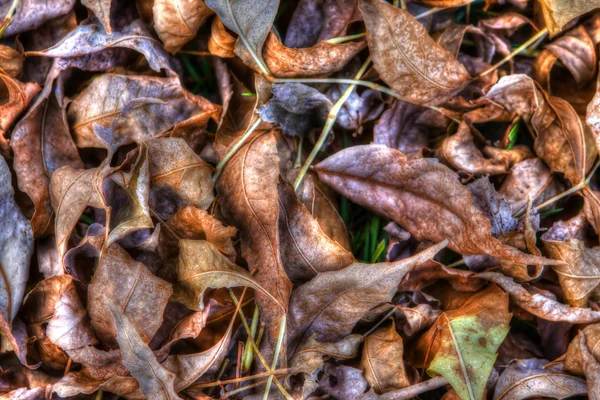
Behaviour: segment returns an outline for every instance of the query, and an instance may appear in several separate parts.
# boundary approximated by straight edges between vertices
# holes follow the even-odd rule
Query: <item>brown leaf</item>
[[[565,261],[566,265],[560,265],[552,267],[557,274],[559,282],[568,303],[574,307],[586,307],[588,304],[588,298],[597,287],[600,286],[600,247],[588,248],[584,240],[580,240],[576,235],[576,231],[573,231],[571,235],[565,235],[565,231],[560,224],[557,232],[552,228],[542,236],[542,241],[545,249],[549,256],[553,258]]]
[[[180,399],[174,388],[175,374],[162,367],[158,362],[152,351],[146,344],[142,337],[138,333],[135,327],[118,307],[106,300],[109,309],[112,316],[123,361],[123,365],[129,370],[131,374],[139,383],[141,391],[148,397],[159,399]]]
[[[414,267],[430,259],[439,251],[446,246],[447,242],[442,242],[408,259],[391,263],[365,264],[355,263],[339,271],[332,271],[321,273],[308,282],[296,289],[292,294],[289,310],[288,332],[291,348],[297,347],[302,338],[306,339],[313,334],[318,341],[334,342],[350,334],[354,326],[366,312],[380,303],[390,301],[403,277]]]
[[[97,124],[106,128],[114,122],[128,103],[137,98],[147,98],[160,101],[136,105],[131,111],[121,116],[114,128],[114,145],[118,146],[134,142],[139,142],[159,136],[171,128],[177,123],[203,111],[211,111],[215,108],[207,100],[187,92],[181,86],[178,78],[161,78],[145,76],[105,74],[93,80],[91,84],[72,101],[68,113],[77,147],[95,147],[104,148],[105,144],[93,133],[93,125]]]
[[[188,42],[195,37],[199,29],[214,12],[206,6],[202,0],[155,0],[152,8],[154,19],[154,27],[158,35],[164,44],[165,49],[171,53],[175,53]]]
[[[34,203],[34,212],[31,221],[35,236],[39,237],[51,227],[52,217],[53,212],[50,203],[49,185],[51,176],[55,170],[63,166],[68,165],[74,168],[83,168],[83,164],[71,137],[66,115],[64,100],[61,96],[62,90],[52,91],[55,86],[54,79],[59,71],[55,70],[49,74],[44,90],[40,95],[27,113],[18,123],[12,133],[11,144],[14,154],[14,167],[18,180],[19,189],[27,194]],[[56,85],[58,89],[62,83],[60,79]]]
[[[465,67],[431,38],[423,26],[406,11],[402,10],[380,0],[360,0],[360,9],[365,20],[369,47],[375,68],[386,83],[408,101],[421,105],[431,105],[443,103],[466,86],[470,82],[471,78]]]
[[[200,311],[204,309],[203,295],[207,288],[229,288],[243,286],[250,287],[264,294],[267,298],[278,306],[283,307],[280,303],[245,270],[231,262],[209,242],[200,240],[179,240],[179,258],[175,271],[172,271],[176,283],[173,300],[182,302],[189,308]]]
[[[163,311],[172,292],[171,285],[151,273],[146,266],[132,259],[125,250],[116,245],[112,245],[102,259],[88,287],[88,309],[92,325],[99,339],[110,348],[116,348],[116,332],[112,322],[109,310],[104,302],[107,297],[125,315],[145,343],[149,342],[162,323],[163,317]]]
[[[400,389],[411,385],[405,369],[403,357],[404,348],[403,341],[400,335],[396,331],[395,326],[393,323],[387,327],[380,328],[365,338],[361,361],[361,368],[368,383],[378,393],[388,392],[395,389]]]
[[[319,273],[327,271],[341,270],[355,261],[353,255],[337,243],[325,235],[317,221],[297,198],[291,185],[281,179],[279,186],[279,234],[281,258],[288,277],[292,280],[309,280]]]
[[[8,150],[9,142],[6,137],[7,133],[19,116],[25,109],[39,91],[40,87],[35,83],[22,83],[12,78],[8,75],[0,73],[0,79],[2,82],[0,85],[2,97],[0,97],[0,149],[6,153]]]
[[[558,399],[564,399],[576,396],[585,396],[587,392],[586,384],[584,380],[567,374],[559,368],[546,368],[547,360],[539,359],[527,359],[525,360],[514,360],[503,372],[500,376],[497,383],[493,399],[496,400],[514,400],[525,399],[533,397],[550,397]]]
[[[320,163],[315,167],[320,179],[351,200],[395,221],[419,240],[425,239],[436,242],[448,239],[450,248],[464,255],[487,254],[497,258],[525,264],[550,264],[556,261],[522,253],[514,248],[504,245],[492,236],[490,222],[481,212],[474,207],[471,191],[459,183],[456,174],[435,159],[417,159],[410,161],[400,152],[380,145],[368,145],[349,148],[337,153]]]
[[[586,346],[592,357],[596,358],[600,357],[600,349],[597,344],[600,340],[600,324],[593,324],[587,326],[581,330],[569,344],[564,360],[564,366],[566,370],[574,374],[583,375],[585,374],[583,354],[583,344],[581,341],[582,336],[585,336],[585,340]]]
[[[292,286],[284,270],[279,253],[278,229],[279,211],[278,195],[279,167],[275,136],[269,132],[259,132],[230,159],[216,185],[221,205],[226,216],[240,231],[242,254],[254,275],[255,281],[277,299],[277,303],[260,292],[256,293],[256,300],[261,312],[261,318],[266,324],[263,354],[267,360],[271,359],[280,324],[280,320],[286,311]],[[261,197],[255,197],[258,192]],[[287,359],[282,355],[281,359]]]
[[[596,155],[596,149],[590,146],[591,136],[583,127],[578,115],[569,103],[559,97],[551,97],[541,89],[537,83],[525,75],[516,74],[504,77],[491,89],[486,98],[521,116],[536,135],[534,146],[536,154],[545,161],[553,172],[560,172],[575,185],[583,179],[585,173],[591,166]]]
[[[137,381],[130,376],[114,376],[106,380],[100,380],[89,377],[84,371],[79,371],[75,372],[71,372],[63,377],[60,381],[53,385],[53,391],[61,397],[75,396],[81,393],[88,394],[94,393],[99,389],[122,396],[128,399],[135,400],[141,400],[145,398],[140,391],[140,386]]]
[[[560,32],[567,23],[576,18],[596,8],[600,8],[600,1],[596,0],[573,0],[566,2],[558,0],[540,0],[540,3],[546,25],[550,32],[551,36],[553,36]]]
[[[582,356],[585,375],[588,388],[588,395],[590,399],[596,399],[600,398],[600,365],[591,353],[587,347],[585,334],[582,330],[580,334],[580,347]]]
[[[220,19],[218,17],[213,19],[211,26],[211,36],[208,43],[208,49],[211,54],[224,58],[231,58],[235,57],[235,44],[237,40],[235,37],[229,34]]]
[[[10,47],[4,45],[0,45],[0,74],[8,75],[9,77],[16,78],[22,71],[25,58],[23,55],[16,50]]]
[[[4,36],[12,36],[19,33],[36,29],[46,22],[69,13],[73,8],[75,4],[75,0],[68,0],[62,1],[58,4],[50,3],[45,0],[32,0],[18,4],[11,22],[6,29]],[[6,16],[9,10],[12,5],[12,1],[3,1],[0,5],[0,15]]]
[[[495,272],[483,272],[475,276],[495,283],[510,294],[511,298],[515,304],[534,315],[545,320],[559,322],[568,322],[573,324],[599,322],[600,320],[600,312],[587,308],[582,308],[570,307],[534,291],[533,288],[527,285],[519,285],[511,278]],[[528,291],[525,286],[533,292]]]
[[[359,348],[363,340],[363,336],[356,334],[350,335],[336,342],[321,342],[316,340],[314,333],[301,343],[295,353],[291,356],[289,361],[290,367],[301,371],[306,374],[311,375],[322,368],[324,364],[324,356],[331,357],[337,360],[343,360],[356,358],[359,354]]]
[[[281,78],[306,77],[315,77],[328,75],[341,69],[357,54],[365,47],[366,42],[353,42],[341,44],[334,44],[323,41],[309,48],[292,48],[286,47],[280,42],[275,34],[271,32],[267,38],[263,52],[263,57],[267,66],[274,76]]]
[[[236,228],[232,226],[226,226],[219,220],[215,218],[205,211],[199,208],[190,206],[181,209],[171,218],[168,221],[169,226],[173,229],[184,239],[201,240],[205,240],[209,242],[232,261],[236,259],[236,251],[233,245],[232,238],[236,236],[237,232]]]

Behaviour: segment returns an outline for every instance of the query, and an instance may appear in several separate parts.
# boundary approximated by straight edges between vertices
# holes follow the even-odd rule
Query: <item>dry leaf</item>
[[[0,104],[0,151],[7,152],[9,143],[7,139],[7,133],[18,117],[25,109],[39,91],[40,87],[35,83],[22,83],[12,78],[8,75],[0,73],[0,79],[2,82],[0,86],[1,91]]]
[[[33,30],[40,27],[46,22],[65,15],[71,11],[75,4],[75,0],[68,0],[62,1],[56,4],[43,0],[32,0],[22,3],[18,3],[13,17],[4,34],[6,36],[12,36],[27,31]],[[6,16],[9,10],[13,5],[12,1],[3,1],[0,5],[0,15]]]
[[[406,100],[419,105],[431,105],[443,103],[462,89],[470,82],[471,78],[465,67],[431,38],[423,26],[407,12],[380,0],[360,0],[360,9],[363,15],[367,29],[367,38],[374,65],[383,80]]]
[[[174,53],[195,37],[199,29],[212,14],[212,10],[205,5],[203,0],[155,0],[152,8],[154,19],[154,27],[158,35],[164,44],[165,50]]]
[[[552,36],[558,33],[572,20],[596,8],[600,8],[600,1],[594,0],[571,0],[567,1],[555,0],[540,0],[540,4],[546,25]]]
[[[209,52],[214,55],[225,58],[232,58],[236,56],[234,50],[235,48],[236,38],[229,34],[220,19],[218,17],[213,20],[211,27],[211,36],[208,43]]]
[[[110,35],[112,34],[111,23],[111,0],[82,0],[82,4],[91,10],[98,19],[104,28],[106,32]]]

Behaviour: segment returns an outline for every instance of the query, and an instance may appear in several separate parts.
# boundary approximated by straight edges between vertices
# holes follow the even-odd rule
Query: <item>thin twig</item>
[[[237,383],[269,376],[270,375],[294,375],[295,370],[291,368],[283,368],[281,369],[273,370],[260,373],[248,376],[233,379],[225,380],[219,380],[211,382],[205,383],[201,383],[194,385],[190,386],[190,389],[200,389],[217,386],[223,386],[229,384]]]
[[[410,386],[406,388],[382,394],[378,398],[378,400],[406,400],[411,399],[423,393],[445,386],[448,382],[444,377],[440,376],[436,376],[428,380],[415,385]]]
[[[326,40],[327,43],[334,44],[339,44],[357,39],[363,38],[366,37],[366,32],[362,33],[359,33],[351,35],[339,37],[337,37]]]
[[[258,382],[236,389],[235,389],[224,394],[221,398],[222,399],[226,399],[232,396],[237,394],[262,385],[266,383],[266,380],[263,380]]]
[[[497,69],[504,64],[526,49],[539,39],[543,38],[548,32],[547,27],[537,32],[534,36],[533,36],[501,60],[485,71],[480,74],[479,77],[486,75],[492,72]]]
[[[217,165],[215,172],[212,178],[212,182],[215,183],[218,179],[222,171],[228,162],[235,154],[245,143],[248,138],[249,138],[259,125],[262,121],[260,117],[257,118],[250,126],[246,131],[238,140],[234,145],[229,148],[229,149]]]
[[[337,119],[338,114],[344,104],[356,86],[355,84],[350,84],[339,99],[336,102],[330,110],[328,114],[326,122],[316,143],[306,160],[294,182],[294,190],[297,190],[309,168],[324,144]],[[370,63],[371,59],[369,56],[355,75],[355,80],[359,80],[365,72]]]
[[[278,361],[286,330],[286,317],[285,315],[281,318],[279,330],[278,337],[271,367],[271,371],[275,370],[277,366]],[[268,400],[268,397],[274,376],[273,374],[270,374],[268,378],[263,397],[263,400]]]
[[[454,268],[461,265],[466,264],[464,258],[461,258],[461,259],[457,261],[446,266],[448,268]]]

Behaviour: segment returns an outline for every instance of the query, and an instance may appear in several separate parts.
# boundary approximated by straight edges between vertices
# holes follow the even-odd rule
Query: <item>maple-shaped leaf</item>
[[[497,356],[496,352],[509,331],[509,325],[512,315],[508,310],[508,297],[497,285],[491,285],[486,289],[477,293],[467,300],[460,308],[448,311],[441,315],[427,333],[420,337],[415,345],[410,348],[414,350],[413,357],[417,367],[427,366],[428,375],[441,375],[446,378],[460,397],[467,400],[482,400],[487,381]]]
[[[407,11],[403,10],[381,0],[361,0],[359,4],[366,25],[368,45],[375,68],[385,82],[406,100],[421,105],[430,105],[443,103],[462,89],[471,81],[471,77],[463,65],[451,54],[434,41],[420,22]]]

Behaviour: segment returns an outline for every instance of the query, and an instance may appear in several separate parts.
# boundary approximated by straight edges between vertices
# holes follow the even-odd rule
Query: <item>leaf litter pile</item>
[[[0,394],[2,399],[340,399],[344,400],[585,398],[600,399],[600,180],[596,173],[600,143],[600,93],[597,89],[600,34],[600,0],[137,0],[0,0],[0,265]]]

